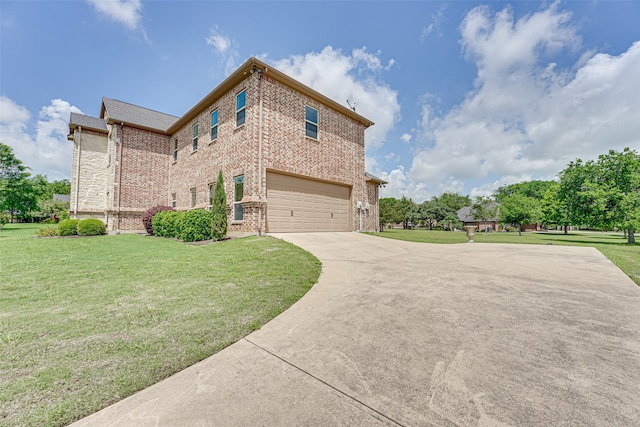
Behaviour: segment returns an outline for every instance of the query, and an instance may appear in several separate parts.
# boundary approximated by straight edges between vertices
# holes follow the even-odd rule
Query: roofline
[[[366,182],[373,182],[378,184],[379,185],[384,185],[388,184],[388,182],[375,176],[370,174],[367,172],[365,172]]]
[[[69,123],[69,127],[70,131],[74,130],[78,128],[81,128],[85,130],[89,130],[98,132],[108,134],[108,130],[104,129],[100,129],[95,127],[84,125],[77,124],[73,123]]]
[[[155,133],[159,133],[168,134],[167,131],[168,130],[155,128],[134,123],[115,118],[109,117],[109,119],[105,121],[107,125],[108,124],[122,124],[139,129],[151,131]],[[177,121],[180,117],[175,116],[145,107],[140,106],[124,101],[117,100],[113,98],[106,97],[102,97],[101,104],[100,114],[100,118],[103,119],[106,111],[105,100],[106,99],[130,105],[134,107],[142,109],[169,116],[176,117]]]
[[[262,69],[265,74],[274,79],[334,109],[356,121],[361,123],[367,128],[373,125],[373,122],[358,114],[354,111],[338,103],[294,79],[261,61],[254,57],[251,57],[214,89],[174,123],[171,127],[166,130],[166,133],[172,134],[191,121],[218,99],[246,78],[247,72],[254,66]]]

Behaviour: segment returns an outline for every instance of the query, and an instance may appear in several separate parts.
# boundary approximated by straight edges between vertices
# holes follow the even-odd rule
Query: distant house
[[[153,205],[168,205],[180,210],[210,208],[214,186],[219,170],[223,173],[226,195],[229,233],[237,235],[256,234],[263,232],[328,231],[379,231],[378,191],[385,181],[365,173],[364,132],[373,122],[255,58],[251,58],[182,116],[177,117],[109,98],[103,98],[99,118],[71,113],[68,139],[74,143],[72,171],[70,211],[72,218],[96,217],[104,220],[110,232],[143,231],[142,214]]]
[[[478,227],[478,231],[496,231],[500,230],[500,223],[499,218],[489,218],[485,221],[478,220],[473,218],[471,214],[471,206],[467,206],[462,208],[457,211],[457,215],[459,219],[463,224],[463,226],[474,226]],[[494,202],[492,207],[499,205]]]
[[[53,200],[65,203],[65,202],[68,203],[70,202],[70,195],[58,194],[54,194],[53,196]]]

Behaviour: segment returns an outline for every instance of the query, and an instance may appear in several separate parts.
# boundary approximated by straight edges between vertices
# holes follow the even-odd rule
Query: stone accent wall
[[[107,165],[108,161],[107,150],[107,134],[86,130],[75,130],[72,168],[70,207],[71,216],[80,219],[93,217],[104,220],[106,205],[107,181]],[[79,175],[78,172],[78,161],[80,161]]]
[[[379,197],[379,187],[377,184],[370,182],[366,182],[366,186],[367,194],[366,202],[370,205],[369,209],[365,211],[366,213],[364,217],[367,220],[364,223],[363,228],[368,231],[372,231],[379,232],[379,207],[378,203]]]

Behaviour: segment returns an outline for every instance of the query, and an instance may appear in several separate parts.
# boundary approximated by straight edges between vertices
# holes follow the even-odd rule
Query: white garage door
[[[267,232],[338,231],[351,231],[350,208],[350,187],[307,179],[274,173],[267,173]]]

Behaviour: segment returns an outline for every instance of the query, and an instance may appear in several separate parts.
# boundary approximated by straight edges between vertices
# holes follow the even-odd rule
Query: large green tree
[[[493,196],[500,202],[502,202],[504,198],[511,196],[514,194],[520,194],[541,201],[544,197],[548,189],[554,186],[557,182],[553,181],[533,180],[499,187]]]
[[[398,207],[399,200],[389,197],[391,198],[384,198],[380,199],[379,203],[380,209],[379,208],[380,224],[381,230],[383,230],[386,224],[393,223],[398,223],[403,222],[404,218]]]
[[[554,183],[554,185],[549,187],[540,203],[541,213],[541,221],[545,224],[563,225],[564,234],[568,234],[568,226],[572,224],[567,206],[559,197],[560,186],[558,183]]]
[[[540,215],[540,203],[535,199],[520,193],[516,193],[508,197],[505,197],[502,202],[500,208],[500,217],[501,221],[515,225],[518,227],[519,235],[521,235],[522,225],[538,222]]]
[[[470,215],[476,220],[483,222],[485,226],[484,232],[487,233],[486,222],[490,220],[495,220],[498,216],[499,206],[492,198],[484,196],[477,196],[471,206]]]
[[[453,214],[456,212],[446,205],[436,201],[432,200],[430,201],[426,201],[419,205],[417,209],[417,215],[419,220],[423,221],[428,225],[430,230],[432,230],[434,225],[438,223],[444,219],[448,215]]]
[[[7,145],[0,143],[0,211],[9,211],[12,223],[17,212],[23,214],[37,208],[37,194],[32,183],[29,179],[30,174],[27,167],[15,156],[12,149]]]
[[[419,220],[419,216],[417,212],[417,207],[416,203],[412,201],[412,199],[403,196],[398,202],[397,208],[399,213],[398,214],[402,219],[403,227],[404,229],[409,228],[410,224],[413,224]]]
[[[596,161],[583,162],[579,159],[571,163],[560,174],[560,182],[559,199],[566,204],[570,217],[573,223],[607,229],[620,228],[626,230],[629,244],[635,242],[634,234],[640,227],[640,155],[634,150],[626,148],[621,153],[611,149],[607,154],[600,155]]]
[[[472,202],[470,196],[463,196],[456,193],[450,192],[446,192],[441,195],[432,197],[432,201],[441,203],[447,206],[456,212],[460,209],[466,206],[470,206]]]

